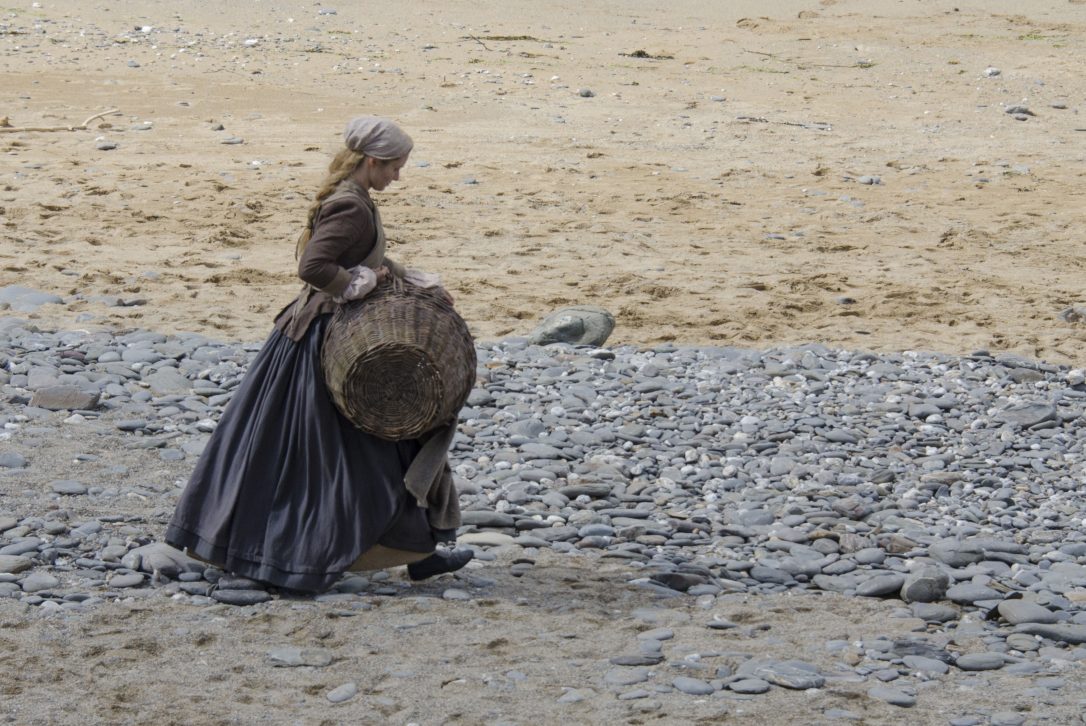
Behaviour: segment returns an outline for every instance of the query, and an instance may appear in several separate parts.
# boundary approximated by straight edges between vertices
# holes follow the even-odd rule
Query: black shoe
[[[407,566],[409,576],[411,580],[423,580],[437,575],[454,572],[462,568],[474,558],[474,551],[464,548],[444,553],[437,552],[422,560],[412,563]]]

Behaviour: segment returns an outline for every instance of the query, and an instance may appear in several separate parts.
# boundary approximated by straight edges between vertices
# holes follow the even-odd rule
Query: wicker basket
[[[476,356],[473,341],[464,321],[437,289],[424,289],[395,279],[384,282],[363,300],[343,304],[334,315],[327,330],[322,349],[322,364],[327,387],[338,410],[361,430],[388,440],[412,439],[450,420],[465,403],[476,378]]]

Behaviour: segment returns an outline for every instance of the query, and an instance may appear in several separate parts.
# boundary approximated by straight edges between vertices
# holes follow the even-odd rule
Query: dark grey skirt
[[[165,537],[169,544],[239,575],[295,590],[318,591],[328,589],[359,556],[376,544],[417,552],[432,552],[438,541],[451,539],[455,532],[431,529],[425,513],[403,487],[404,475],[421,445],[415,440],[392,442],[361,432],[339,413],[327,392],[320,363],[321,344],[330,315],[317,318],[297,344],[275,329],[256,357],[224,413],[179,500]]]

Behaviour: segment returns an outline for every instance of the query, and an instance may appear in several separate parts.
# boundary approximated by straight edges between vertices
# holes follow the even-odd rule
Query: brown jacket
[[[352,279],[347,269],[362,264],[375,269],[384,263],[395,274],[402,277],[403,271],[399,265],[385,258],[385,240],[379,214],[367,190],[347,179],[323,203],[314,221],[311,236],[299,260],[298,275],[307,284],[296,299],[280,312],[275,321],[275,327],[288,337],[297,342],[304,336],[313,320],[321,314],[334,312],[337,306],[332,298],[343,292]]]

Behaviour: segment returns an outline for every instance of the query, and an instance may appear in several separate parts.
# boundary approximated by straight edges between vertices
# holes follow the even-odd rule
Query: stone
[[[947,590],[946,597],[952,601],[961,604],[968,604],[972,605],[978,601],[993,600],[998,600],[1002,597],[1001,593],[985,586],[969,582],[964,582],[952,586]]]
[[[515,538],[510,535],[498,532],[477,532],[464,534],[457,537],[457,543],[465,545],[472,545],[490,547],[504,546],[515,544]]]
[[[907,575],[900,591],[901,599],[908,603],[931,603],[943,599],[946,595],[949,584],[949,576],[941,568],[934,566],[921,566]]]
[[[333,703],[341,703],[349,700],[358,694],[358,687],[356,683],[352,682],[348,682],[330,690],[326,695],[327,700]]]
[[[268,658],[273,666],[282,667],[298,667],[302,666],[317,667],[324,667],[330,665],[333,661],[332,654],[327,650],[316,648],[305,648],[294,646],[280,646],[268,650]]]
[[[137,572],[133,573],[119,574],[112,577],[108,582],[109,586],[115,588],[122,589],[126,588],[137,587],[143,584],[145,580],[145,576]]]
[[[33,560],[29,557],[18,555],[0,555],[0,573],[9,574],[16,574],[29,569],[33,566]]]
[[[1016,424],[1024,428],[1029,428],[1048,421],[1056,420],[1058,416],[1058,409],[1054,404],[1040,403],[1025,403],[1008,406],[998,413],[995,418],[1000,422]]]
[[[954,664],[961,670],[966,671],[975,671],[994,670],[1002,668],[1006,662],[1002,654],[994,652],[981,652],[975,653],[964,654],[958,657]]]
[[[24,469],[27,465],[27,460],[20,454],[13,452],[0,453],[0,469]]]
[[[771,687],[770,683],[764,680],[747,678],[734,681],[728,683],[727,688],[737,693],[754,695],[766,693]]]
[[[52,491],[58,494],[69,496],[85,495],[88,491],[87,486],[79,482],[71,480],[59,480],[51,483],[50,487]]]
[[[1025,623],[1031,623],[1052,624],[1058,621],[1057,614],[1039,604],[1021,599],[1011,599],[1002,601],[997,607],[998,612],[1010,625],[1017,625]]]
[[[883,597],[899,594],[905,584],[906,576],[899,573],[888,572],[875,575],[860,583],[856,588],[856,594],[865,597]]]
[[[925,603],[917,602],[910,605],[910,610],[914,616],[927,622],[931,622],[942,623],[956,620],[960,617],[960,613],[958,609],[952,606],[936,603]]]
[[[192,382],[176,369],[171,367],[165,367],[157,370],[143,379],[149,386],[151,391],[158,396],[174,394],[188,394],[192,388]]]
[[[615,324],[614,316],[604,309],[596,306],[583,305],[560,309],[546,316],[536,329],[529,334],[529,341],[536,345],[547,345],[555,343],[567,343],[577,345],[602,346],[612,332]]]
[[[1016,632],[1039,636],[1047,639],[1075,645],[1086,643],[1086,624],[1072,624],[1066,623],[1050,624],[1031,623],[1016,626]]]
[[[917,701],[916,695],[902,688],[887,686],[875,686],[867,691],[868,696],[874,699],[880,700],[895,706],[906,708],[914,706]]]
[[[981,561],[984,557],[984,553],[981,548],[972,543],[949,540],[945,540],[931,545],[928,549],[928,556],[953,568],[961,568]]]
[[[247,606],[262,603],[272,599],[271,595],[265,591],[257,590],[230,590],[216,589],[209,594],[215,600],[222,603],[240,606]]]
[[[510,528],[515,527],[515,520],[511,515],[487,510],[470,510],[461,512],[461,520],[463,525],[471,525],[483,527]]]
[[[637,654],[633,655],[614,656],[608,660],[613,665],[637,667],[650,666],[656,665],[664,661],[664,656],[661,654]]]
[[[673,679],[672,683],[673,687],[682,692],[691,695],[709,695],[717,691],[713,686],[706,682],[695,678],[681,676]]]
[[[43,304],[62,304],[64,299],[56,295],[20,286],[13,285],[0,288],[0,307],[6,303],[14,312],[36,312]]]
[[[64,410],[91,410],[97,408],[100,398],[98,392],[86,392],[75,386],[65,385],[57,385],[39,389],[31,397],[30,405],[53,411]]]
[[[29,593],[33,593],[51,590],[57,587],[60,583],[59,579],[54,576],[44,572],[34,572],[24,577],[20,584],[24,592]]]
[[[821,688],[825,683],[825,678],[820,674],[815,666],[797,660],[785,661],[761,660],[756,659],[745,662],[739,666],[735,675],[759,678],[773,684],[791,689],[804,690],[811,688]]]
[[[913,672],[941,675],[946,674],[949,670],[949,666],[941,660],[917,655],[908,655],[903,658],[903,664]]]

